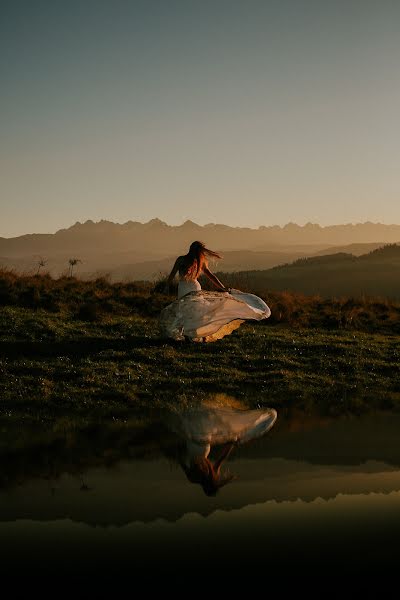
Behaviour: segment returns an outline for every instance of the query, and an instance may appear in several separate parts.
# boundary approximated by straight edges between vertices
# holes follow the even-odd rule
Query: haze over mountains
[[[39,256],[47,260],[46,268],[54,277],[66,272],[69,258],[79,258],[82,262],[76,269],[80,276],[87,278],[107,273],[114,279],[153,279],[170,269],[176,256],[185,253],[190,243],[197,239],[204,241],[209,247],[222,253],[225,259],[218,264],[218,270],[228,271],[266,269],[304,257],[342,252],[361,255],[388,243],[394,243],[400,241],[400,225],[388,225],[377,223],[348,224],[323,227],[312,223],[301,226],[291,223],[284,226],[261,226],[257,229],[234,227],[221,224],[209,224],[204,226],[188,221],[179,226],[170,226],[156,218],[146,223],[129,221],[123,224],[106,221],[77,223],[69,228],[60,230],[53,234],[32,234],[11,238],[0,238],[0,265],[21,271],[36,272]]]

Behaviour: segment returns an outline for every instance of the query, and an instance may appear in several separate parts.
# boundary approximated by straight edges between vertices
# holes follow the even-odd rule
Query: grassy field
[[[6,272],[0,280],[0,411],[2,423],[62,422],[108,420],[125,420],[153,409],[190,406],[198,404],[214,394],[224,394],[237,398],[243,407],[272,406],[287,414],[294,410],[327,415],[358,414],[372,410],[400,410],[400,345],[397,333],[399,305],[388,302],[345,298],[328,301],[282,293],[264,296],[272,309],[272,318],[257,324],[248,322],[230,336],[211,344],[179,343],[163,339],[159,335],[157,317],[161,308],[174,299],[157,293],[146,284],[111,284],[103,280],[88,282],[65,278],[54,280],[46,276],[22,277]],[[364,313],[364,320],[344,318],[344,307]]]

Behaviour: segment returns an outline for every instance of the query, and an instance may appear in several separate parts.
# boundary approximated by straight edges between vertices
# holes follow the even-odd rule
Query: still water
[[[354,573],[366,571],[373,565],[389,571],[397,561],[396,547],[400,532],[400,416],[380,415],[326,421],[306,416],[274,419],[271,413],[265,431],[253,429],[241,443],[231,443],[241,426],[222,424],[228,430],[225,436],[219,436],[216,415],[209,411],[189,413],[185,421],[175,415],[126,424],[45,433],[33,443],[28,437],[11,450],[3,447],[0,498],[0,569],[6,573],[16,569],[50,569],[65,572],[142,574],[155,568],[190,573],[194,567],[216,565],[220,569],[268,567],[275,573],[298,572],[316,568],[329,574],[333,568]],[[217,471],[220,484],[210,488],[191,467],[191,458],[200,456]],[[201,432],[202,440],[187,439],[193,431]],[[210,437],[204,438],[208,426]]]

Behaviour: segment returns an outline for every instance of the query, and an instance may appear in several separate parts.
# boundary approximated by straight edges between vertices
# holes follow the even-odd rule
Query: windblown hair
[[[182,464],[182,466],[188,479],[192,483],[196,483],[200,484],[204,492],[208,496],[215,496],[220,488],[224,486],[233,480],[235,476],[229,473],[221,474],[219,468],[216,469],[208,458],[200,457],[193,460],[189,468]]]
[[[194,241],[190,246],[189,251],[185,257],[185,261],[187,264],[187,268],[184,277],[189,280],[196,279],[201,273],[202,269],[208,265],[207,257],[212,257],[220,259],[222,256],[206,247],[204,243],[200,241]]]

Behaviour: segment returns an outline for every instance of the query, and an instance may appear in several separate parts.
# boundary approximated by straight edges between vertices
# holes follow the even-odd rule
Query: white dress
[[[178,299],[166,307],[161,312],[159,322],[162,335],[177,340],[188,338],[194,341],[204,341],[209,342],[217,340],[229,334],[247,320],[262,320],[268,318],[271,312],[266,303],[259,297],[233,289],[229,292],[207,291],[202,290],[200,284],[197,280],[180,280],[178,288]]]
[[[262,436],[272,428],[277,418],[277,413],[275,409],[269,408],[250,410],[200,408],[198,409],[190,409],[176,414],[171,413],[168,422],[169,428],[186,442],[186,455],[184,461],[187,466],[196,458],[201,457],[206,458],[209,454],[212,446],[233,442],[237,444],[243,444]]]

